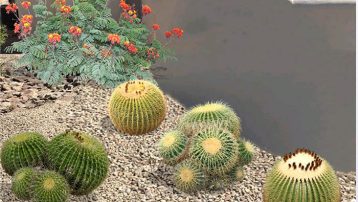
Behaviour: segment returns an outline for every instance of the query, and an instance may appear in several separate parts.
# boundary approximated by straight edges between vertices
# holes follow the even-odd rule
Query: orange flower
[[[130,10],[131,6],[127,4],[124,0],[121,0],[119,5],[120,5],[121,8],[125,11],[126,11]]]
[[[55,3],[59,5],[63,5],[62,6],[66,4],[66,0],[55,0]]]
[[[154,60],[160,57],[160,56],[156,48],[151,47],[151,49],[150,47],[147,51],[147,59],[150,60]]]
[[[109,41],[110,41],[112,45],[116,44],[120,44],[120,37],[116,34],[109,34],[107,38],[108,40]]]
[[[18,9],[17,5],[14,3],[10,4],[8,4],[5,8],[7,14],[9,14],[11,12],[15,13]]]
[[[69,29],[69,33],[75,36],[79,36],[83,33],[82,32],[81,28],[80,28],[76,26],[71,26]]]
[[[179,38],[181,38],[182,37],[184,32],[183,29],[182,29],[178,27],[172,29],[172,33],[178,37]]]
[[[128,51],[133,54],[135,54],[139,51],[138,50],[134,44],[132,43],[130,43],[127,47]]]
[[[151,13],[152,11],[152,9],[147,5],[143,5],[142,10],[143,15],[147,15]]]
[[[21,22],[24,23],[32,23],[33,17],[32,15],[25,15],[21,18]]]
[[[31,26],[31,24],[27,22],[23,24],[23,27],[26,28],[30,28]]]
[[[21,3],[22,7],[26,9],[29,9],[30,5],[31,7],[31,2],[27,1],[25,1]]]
[[[152,26],[153,30],[159,30],[160,29],[160,25],[158,24],[153,24]]]
[[[61,7],[60,11],[65,14],[69,14],[71,11],[72,10],[70,6],[67,6],[65,5]]]
[[[169,38],[173,35],[172,34],[170,31],[166,31],[165,33],[165,37],[168,38]]]
[[[20,24],[16,23],[14,25],[14,33],[19,33],[20,31]]]
[[[60,42],[61,40],[61,35],[60,35],[57,33],[51,33],[49,34],[48,35],[48,41],[51,43],[55,45],[55,44]]]

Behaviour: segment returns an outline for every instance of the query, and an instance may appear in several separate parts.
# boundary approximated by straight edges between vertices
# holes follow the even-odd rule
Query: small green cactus
[[[179,127],[186,135],[191,136],[195,133],[202,128],[216,126],[223,127],[227,129],[238,139],[239,139],[241,131],[241,127],[240,118],[236,114],[232,108],[225,104],[220,102],[213,102],[202,105],[199,105],[193,108],[189,111],[183,115],[179,123]]]
[[[166,163],[170,165],[174,165],[178,163],[184,158],[187,153],[187,149],[188,139],[184,134],[179,131],[171,131],[164,134],[164,135],[159,142],[159,146],[158,144],[160,156],[163,158]]]
[[[72,193],[76,195],[81,195],[88,194],[100,185],[106,178],[109,166],[109,161],[104,146],[95,138],[87,134],[73,131],[67,131],[55,137],[49,142],[48,163],[51,168],[63,175],[69,182],[72,189]]]
[[[243,167],[236,165],[238,166],[235,166],[230,170],[228,174],[230,179],[235,182],[241,182],[244,178],[244,171]]]
[[[13,177],[12,184],[12,190],[16,197],[22,200],[29,200],[32,198],[33,188],[33,183],[36,178],[37,174],[37,171],[32,168],[28,167],[24,167],[16,171]]]
[[[70,191],[69,185],[65,178],[59,174],[53,171],[43,171],[45,172],[39,174],[34,183],[34,191],[33,198],[35,202],[63,202],[67,201],[68,197],[69,197]]]
[[[153,84],[147,81],[141,80],[136,80],[124,83],[118,86],[113,92],[110,99],[108,107],[109,111],[109,115],[115,127],[120,131],[133,135],[145,134],[157,128],[164,119],[166,114],[166,100],[161,90]]]
[[[185,192],[190,192],[199,190],[206,185],[206,176],[204,172],[197,164],[192,161],[188,160],[186,160],[176,165],[175,170],[174,177],[174,181],[176,185],[177,188]]]
[[[46,152],[47,141],[44,136],[38,133],[32,132],[24,132],[26,133],[21,133],[9,138],[7,141],[5,141],[1,150],[1,164],[7,174],[12,175],[19,169],[25,167],[34,167],[39,166],[43,164]]]
[[[243,140],[239,140],[239,161],[241,166],[243,166],[249,164],[252,160],[254,156],[255,152],[255,150],[253,144],[249,141]]]
[[[192,143],[190,147],[190,157],[194,160],[198,162],[208,173],[213,174],[222,175],[229,171],[230,169],[234,167],[238,160],[238,145],[237,141],[232,134],[228,131],[224,129],[212,127],[213,128],[207,128],[200,131],[192,137]]]
[[[306,149],[297,149],[294,153],[290,153],[284,156],[283,159],[277,161],[273,168],[267,175],[263,190],[263,198],[264,202],[289,201],[298,201],[313,202],[317,201],[322,202],[340,202],[340,188],[339,183],[334,171],[327,161],[323,159],[313,152]]]

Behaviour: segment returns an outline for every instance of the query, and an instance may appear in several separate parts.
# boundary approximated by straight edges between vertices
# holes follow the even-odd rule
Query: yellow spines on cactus
[[[165,118],[166,110],[166,100],[161,90],[156,86],[148,81],[140,80],[135,80],[124,83],[118,86],[113,92],[109,101],[108,109],[109,111],[109,115],[114,125],[119,131],[134,135],[144,134],[156,129]]]

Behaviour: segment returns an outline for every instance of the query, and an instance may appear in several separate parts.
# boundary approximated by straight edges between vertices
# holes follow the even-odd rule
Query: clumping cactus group
[[[252,160],[254,153],[254,147],[250,142],[240,139],[241,128],[240,119],[230,107],[220,102],[203,104],[193,108],[182,116],[176,129],[168,132],[163,135],[158,144],[159,153],[165,163],[175,166],[173,179],[176,187],[185,192],[191,192],[206,188],[221,188],[231,183],[241,181],[244,177],[243,166],[247,164]]]
[[[109,161],[104,146],[97,139],[90,135],[85,133],[73,131],[67,131],[56,136],[49,143],[45,137],[38,133],[30,132],[21,133],[13,136],[6,141],[1,149],[1,165],[7,173],[13,176],[12,185],[12,190],[16,197],[23,200],[32,200],[38,202],[63,202],[67,200],[70,194],[79,195],[85,195],[90,193],[104,181],[107,175],[109,167]]]

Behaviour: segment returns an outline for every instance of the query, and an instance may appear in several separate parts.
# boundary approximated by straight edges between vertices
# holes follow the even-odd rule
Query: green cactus
[[[238,160],[238,145],[237,141],[232,134],[228,131],[224,129],[212,127],[211,128],[207,128],[200,131],[192,137],[192,143],[190,147],[190,157],[199,163],[205,171],[206,171],[210,174],[222,175],[229,171],[230,169],[234,167]]]
[[[36,178],[37,174],[37,171],[32,168],[28,167],[24,167],[16,171],[13,177],[12,184],[12,190],[16,197],[22,200],[30,200],[32,197],[33,189],[33,182]]]
[[[283,159],[277,161],[273,168],[267,175],[263,190],[263,196],[264,202],[288,201],[307,202],[313,202],[317,201],[322,202],[340,202],[340,188],[339,183],[334,171],[327,161],[323,159],[313,152],[306,149],[297,149],[294,153],[290,153],[284,156]]]
[[[252,160],[254,156],[255,152],[255,150],[253,144],[249,141],[243,140],[239,140],[239,161],[241,166],[249,164]]]
[[[21,133],[9,138],[7,141],[5,141],[1,150],[1,164],[7,174],[12,175],[19,169],[25,167],[34,167],[39,166],[43,164],[46,152],[47,141],[44,136],[38,133],[32,132],[24,132],[26,133]]]
[[[174,175],[174,181],[177,188],[185,192],[191,192],[199,190],[205,186],[206,182],[206,176],[204,172],[197,164],[192,161],[188,160],[186,160],[176,165]]]
[[[69,185],[65,178],[59,174],[53,171],[43,171],[45,172],[39,174],[34,183],[34,189],[33,198],[35,202],[64,202],[68,199],[70,191]]]
[[[178,163],[184,158],[187,153],[187,149],[188,139],[184,134],[179,131],[171,131],[164,134],[164,135],[159,142],[158,146],[160,155],[168,165],[174,165]]]
[[[243,167],[236,165],[238,166],[234,166],[229,172],[228,175],[231,180],[235,182],[241,182],[244,178],[244,171]]]
[[[153,84],[147,81],[141,80],[136,80],[124,83],[118,86],[113,92],[110,99],[108,107],[109,111],[109,115],[115,127],[120,131],[133,135],[145,134],[157,128],[164,119],[166,114],[166,100],[161,90]]]
[[[232,108],[225,104],[220,102],[214,102],[212,103],[208,103],[203,105],[199,105],[193,108],[189,111],[183,115],[179,123],[179,127],[186,135],[191,136],[199,130],[208,126],[216,126],[223,127],[227,129],[238,139],[239,139],[241,131],[241,127],[240,118],[236,114]]]
[[[88,194],[100,185],[106,178],[109,166],[109,161],[104,146],[95,138],[85,133],[71,131],[67,131],[55,137],[49,142],[48,162],[49,166],[56,171],[65,176],[69,183],[72,189],[72,193],[76,195],[81,195]]]

